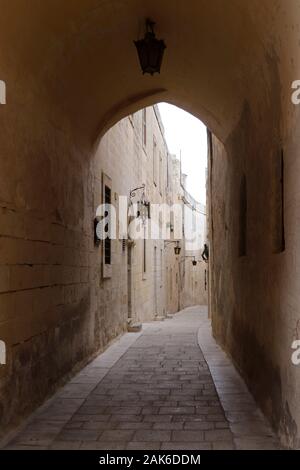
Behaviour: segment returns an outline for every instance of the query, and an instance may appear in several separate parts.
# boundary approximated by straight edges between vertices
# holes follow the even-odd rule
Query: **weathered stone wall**
[[[0,415],[2,431],[13,426],[55,390],[59,383],[95,353],[104,348],[127,328],[128,310],[128,244],[123,247],[122,240],[112,240],[112,278],[102,279],[103,243],[99,248],[94,245],[94,220],[98,205],[102,203],[103,172],[112,179],[112,202],[118,209],[118,195],[129,196],[130,190],[145,183],[147,198],[153,203],[178,202],[178,186],[172,182],[172,160],[168,162],[170,174],[167,182],[167,149],[157,117],[157,110],[150,106],[147,110],[147,139],[145,147],[142,142],[142,110],[120,121],[104,136],[92,158],[84,158],[85,147],[73,145],[67,123],[62,123],[60,130],[53,128],[50,140],[47,116],[34,130],[34,137],[27,136],[28,145],[19,148],[13,137],[7,140],[0,157],[2,166],[0,190],[0,315],[1,339],[6,345],[7,364],[0,367]],[[137,240],[132,248],[132,321],[145,321],[177,311],[180,307],[180,288],[179,269],[181,257],[175,257],[173,244],[165,248],[163,240],[147,240],[146,272],[143,271],[143,240]],[[18,127],[7,122],[0,132],[23,133],[25,122],[20,122]],[[161,155],[162,162],[154,178],[153,151],[153,135],[157,145],[157,166]],[[33,113],[34,106],[31,102],[29,112]],[[155,268],[154,256],[155,246],[157,259]]]
[[[146,111],[146,145],[143,141],[143,111],[139,111],[121,121],[110,129],[101,141],[94,158],[95,172],[95,182],[94,211],[101,204],[102,178],[103,172],[111,178],[114,197],[113,203],[117,208],[119,195],[125,197],[129,200],[130,191],[145,184],[145,195],[151,204],[161,204],[166,202],[167,188],[167,162],[168,150],[157,119],[158,110],[150,106]],[[122,240],[113,240],[112,245],[112,275],[110,279],[102,279],[101,275],[102,259],[102,251],[99,247],[95,260],[95,271],[99,288],[97,293],[98,303],[110,319],[105,328],[112,328],[111,322],[115,323],[117,317],[123,325],[127,322],[128,314],[128,274],[127,270],[128,256],[128,249],[131,249],[131,317],[133,321],[141,321],[152,320],[156,316],[165,316],[167,312],[166,298],[165,271],[166,267],[174,256],[174,251],[165,250],[164,241],[159,239],[155,240],[146,239],[146,268],[144,272],[144,243],[143,239],[138,239],[129,247],[126,239],[126,248],[122,252]],[[138,190],[132,200],[136,204],[141,198],[143,191]],[[154,139],[156,144],[156,150],[154,156]],[[172,275],[175,279],[175,270]]]
[[[71,133],[68,122],[59,117],[59,109],[45,101],[41,96],[37,100],[35,88],[29,88],[25,97],[19,92],[16,82],[12,81],[9,88],[8,103],[0,109],[3,119],[0,131],[1,148],[0,157],[0,322],[1,338],[7,345],[7,364],[0,367],[0,434],[13,425],[55,390],[61,379],[66,377],[71,370],[104,345],[104,341],[96,341],[97,330],[94,326],[94,310],[92,301],[90,259],[93,253],[92,236],[92,189],[89,183],[91,172],[84,148]],[[16,113],[15,104],[18,100],[23,102],[22,112]],[[32,118],[32,126],[28,125],[27,116]]]
[[[291,82],[300,78],[299,27],[299,0],[254,0],[250,2],[233,0],[205,2],[191,0],[175,4],[172,0],[118,1],[78,0],[73,2],[58,0],[2,0],[0,20],[0,77],[7,85],[7,105],[0,105],[0,183],[1,226],[0,251],[0,317],[1,335],[7,342],[9,363],[0,369],[1,431],[18,416],[25,414],[48,395],[73,366],[117,334],[117,330],[98,328],[101,306],[93,287],[95,250],[93,244],[93,219],[94,215],[92,149],[98,136],[129,113],[162,100],[176,104],[200,117],[225,145],[227,157],[221,149],[219,169],[212,174],[214,194],[220,194],[213,203],[212,234],[216,269],[212,285],[216,310],[214,324],[215,333],[239,365],[258,399],[289,445],[299,446],[300,413],[299,400],[299,369],[290,364],[291,340],[298,337],[299,307],[299,180],[299,109],[290,103]],[[166,40],[167,46],[161,74],[150,77],[141,73],[133,43],[140,35],[150,11],[155,17],[158,36]],[[270,204],[274,190],[272,163],[282,148],[285,161],[285,205],[286,247],[284,253],[274,253],[274,211],[277,203]],[[238,199],[245,203],[245,192],[248,206],[246,220],[237,206]],[[247,224],[247,230],[237,231],[240,220]],[[243,188],[244,177],[247,183],[247,192]]]
[[[199,252],[194,252],[197,260],[197,266],[192,265],[192,258],[185,259],[182,273],[183,279],[183,284],[181,292],[181,309],[188,307],[198,305],[207,305],[208,301],[208,287],[207,283],[208,275],[208,266],[204,261],[200,261],[201,251],[197,251]]]
[[[110,323],[105,324],[105,328],[113,328],[111,322],[115,322],[117,317],[121,322],[126,322],[128,315],[128,274],[127,269],[128,249],[131,249],[131,317],[133,321],[146,321],[165,316],[187,306],[206,303],[204,267],[202,263],[193,268],[190,258],[185,259],[186,253],[184,249],[185,241],[181,241],[182,251],[180,256],[175,256],[174,251],[175,244],[159,239],[153,240],[149,238],[146,242],[146,268],[144,272],[144,240],[135,240],[133,245],[122,250],[122,240],[113,241],[112,277],[108,279],[101,279],[102,251],[100,246],[94,260],[95,264],[96,286],[99,285],[98,295],[98,303],[103,311],[108,312]],[[146,111],[146,146],[143,142],[143,111],[139,111],[121,121],[110,129],[101,141],[94,158],[95,179],[94,188],[94,212],[101,202],[102,180],[103,172],[111,178],[114,197],[113,203],[117,206],[118,196],[124,196],[129,199],[130,190],[145,184],[145,194],[152,206],[150,223],[154,218],[154,204],[179,204],[183,208],[182,197],[183,189],[181,185],[179,160],[169,155],[163,132],[157,107],[148,107]],[[200,239],[204,241],[205,223],[205,216],[202,215],[203,223],[198,225]],[[139,190],[131,201],[135,203],[140,199],[143,191]],[[156,143],[155,156],[153,150],[154,139]],[[200,260],[200,251],[194,253]]]
[[[210,225],[209,229],[210,249],[210,304],[214,335],[230,355],[242,373],[258,402],[279,434],[284,444],[290,447],[299,447],[300,416],[299,411],[299,368],[291,363],[292,342],[299,337],[299,304],[297,293],[298,266],[297,243],[298,236],[297,223],[298,192],[296,188],[296,175],[299,165],[299,159],[296,150],[296,136],[300,135],[296,127],[290,129],[294,134],[290,141],[278,137],[280,105],[274,109],[263,126],[258,126],[247,105],[236,128],[224,145],[213,136],[209,170],[210,194]],[[241,238],[245,238],[243,244],[244,248],[241,252]],[[280,171],[283,158],[283,172]]]
[[[202,253],[204,248],[204,244],[207,243],[207,224],[206,207],[197,201],[185,190],[184,186],[181,187],[182,195],[182,199],[184,207],[185,233],[184,231],[185,245],[185,255],[184,262],[181,263],[182,271],[181,276],[182,280],[181,293],[181,304],[183,308],[195,305],[208,305],[208,266],[202,258]],[[196,266],[192,263],[196,261]]]

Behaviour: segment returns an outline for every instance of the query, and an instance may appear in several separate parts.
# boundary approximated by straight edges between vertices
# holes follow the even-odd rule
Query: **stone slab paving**
[[[194,450],[268,448],[277,448],[277,441],[258,409],[244,384],[227,358],[211,337],[206,308],[194,307],[185,310],[162,322],[155,322],[144,325],[141,333],[128,333],[87,366],[48,402],[33,414],[24,426],[6,445],[5,449],[38,449],[161,450]]]
[[[234,438],[234,443],[237,450],[272,450],[279,449],[280,445],[269,424],[258,407],[243,380],[229,358],[217,344],[213,338],[211,331],[211,323],[207,316],[202,315],[198,332],[198,343],[206,360],[216,388],[220,401]]]

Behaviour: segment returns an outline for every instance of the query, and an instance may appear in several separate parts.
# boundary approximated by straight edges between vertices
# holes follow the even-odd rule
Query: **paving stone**
[[[152,422],[156,423],[169,422],[172,420],[173,416],[174,415],[145,415],[143,419],[146,422]]]
[[[142,407],[132,407],[129,406],[125,407],[112,407],[110,408],[112,413],[110,414],[115,415],[120,415],[124,414],[125,415],[138,415],[141,413],[142,409]]]
[[[170,441],[171,439],[171,431],[148,430],[147,430],[143,430],[136,432],[134,435],[133,441],[147,442],[151,441],[155,442]]]
[[[215,450],[235,450],[235,446],[233,442],[231,441],[218,441],[212,443],[212,449]]]
[[[203,443],[195,442],[189,442],[185,441],[183,442],[170,442],[162,443],[161,448],[163,450],[171,450],[169,451],[176,450],[211,450],[212,448],[211,444],[202,442]]]
[[[274,441],[270,439],[266,439],[257,437],[248,437],[250,436],[243,438],[235,438],[234,440],[236,447],[236,449],[241,450],[274,450],[278,449],[278,444]]]
[[[84,422],[80,421],[70,421],[64,426],[64,430],[80,429],[81,428],[85,427],[84,424]]]
[[[96,414],[87,414],[89,415],[81,414],[74,414],[69,422],[90,422],[95,421],[107,422],[111,419],[111,415],[107,414],[108,415]]]
[[[115,442],[109,441],[108,442],[102,441],[92,442],[83,442],[81,445],[80,450],[106,450],[104,451],[111,450],[122,450],[126,449],[127,442],[126,444],[125,440],[124,442],[120,441]]]
[[[229,429],[229,423],[224,420],[223,422],[215,422],[214,425],[216,429]],[[231,431],[233,432],[233,430],[231,427]]]
[[[208,421],[206,416],[202,415],[174,415],[173,417],[173,421],[176,422],[206,422]]]
[[[147,407],[143,407],[141,413],[144,415],[153,415],[158,414],[158,413],[160,409],[161,408],[153,406],[149,406]]]
[[[171,414],[175,415],[176,414],[182,415],[189,414],[187,415],[194,414],[195,414],[195,407],[170,407],[164,406],[166,407],[161,407],[159,411],[159,414]]]
[[[110,442],[110,441],[114,442],[123,441],[125,442],[130,441],[134,433],[134,431],[130,430],[106,430],[100,435],[99,440],[99,441],[103,441]]]
[[[205,440],[213,442],[220,441],[232,440],[233,437],[231,432],[230,430],[214,429],[216,430],[211,430],[205,431]]]
[[[26,450],[30,451],[35,450],[46,450],[50,447],[46,446],[42,446],[26,445],[7,445],[5,448],[5,450]]]
[[[259,410],[241,378],[221,349],[216,344],[211,334],[209,321],[205,309],[191,308],[180,313],[167,322],[148,323],[140,334],[126,334],[86,367],[31,417],[29,424],[12,439],[7,448],[30,449],[47,448],[51,449],[146,450],[175,450],[238,449],[277,449],[278,444],[268,424]],[[196,330],[202,351],[197,344]]]
[[[201,431],[201,430],[205,431],[214,429],[215,428],[214,423],[210,422],[201,422],[193,421],[195,422],[189,421],[191,422],[185,422],[184,425],[184,429],[187,430],[197,430]]]
[[[153,429],[158,430],[182,430],[183,428],[183,421],[182,423],[178,422],[174,422],[166,423],[163,422],[159,423],[154,423],[153,425]]]
[[[82,428],[83,429],[92,430],[96,430],[101,431],[109,429],[116,429],[117,427],[117,423],[113,422],[99,421],[91,421],[83,423]],[[68,425],[64,428],[67,429],[68,429]]]
[[[182,430],[184,431],[173,431],[172,434],[172,441],[183,442],[185,441],[190,442],[203,442],[204,440],[204,433],[201,431]]]
[[[56,439],[56,440],[63,441],[68,441],[66,440],[72,441],[76,440],[77,441],[92,441],[97,440],[101,432],[101,431],[96,430],[84,429],[77,429],[75,430],[66,430],[62,431]]]
[[[143,415],[127,415],[123,414],[125,415],[112,415],[110,421],[110,422],[114,423],[113,422],[119,423],[120,422],[139,422],[143,420],[147,420],[147,416],[144,417]]]
[[[116,425],[116,429],[125,430],[148,430],[152,429],[153,425],[153,423],[149,422],[141,421],[143,422],[127,422],[119,423]],[[164,424],[169,424],[167,423],[161,423]]]
[[[160,450],[161,444],[160,442],[129,442],[126,448],[128,450]]]
[[[37,446],[48,447],[52,442],[55,437],[55,433],[50,436],[45,437],[38,434],[33,434],[25,433],[12,440],[10,444],[14,446],[22,446],[26,445],[33,446]]]
[[[252,436],[254,435],[258,437],[274,437],[274,434],[270,428],[264,422],[254,421],[248,421],[250,422],[240,423],[232,423],[230,427],[233,434],[238,437]]]
[[[81,441],[74,441],[68,440],[70,441],[55,441],[49,448],[52,450],[79,450],[81,446]]]

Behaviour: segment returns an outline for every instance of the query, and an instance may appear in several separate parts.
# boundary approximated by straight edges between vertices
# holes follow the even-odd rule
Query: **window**
[[[163,159],[162,154],[163,153],[159,152],[159,189],[161,196],[163,192]]]
[[[105,226],[105,231],[108,235],[105,239],[105,264],[111,264],[111,240],[109,237],[109,221]],[[107,186],[105,184],[105,204],[110,206],[111,202],[111,189]],[[109,211],[105,211],[105,216],[109,215]]]
[[[107,278],[111,277],[112,273],[112,252],[111,229],[111,225],[110,221],[111,215],[111,207],[112,198],[111,179],[107,175],[103,174],[102,178],[103,186],[103,202],[105,205],[105,217],[107,222],[104,228],[106,235],[104,242],[103,249],[103,277]]]
[[[146,240],[144,237],[143,244],[143,274],[146,274],[147,266],[147,258],[146,260],[147,248]]]
[[[157,186],[157,143],[155,137],[153,137],[153,181],[155,186]]]
[[[247,184],[246,177],[247,176],[243,175],[241,180],[239,201],[240,205],[239,210],[239,256],[246,256],[247,252]]]
[[[147,236],[146,226],[144,226],[144,230],[143,247],[143,253],[142,257],[143,261],[143,279],[146,279],[147,263],[147,249],[146,234]]]
[[[276,154],[273,161],[273,174],[272,181],[273,185],[272,204],[272,237],[273,253],[279,253],[285,251],[285,236],[284,213],[284,157],[283,150],[282,150]]]
[[[142,134],[143,146],[146,147],[147,141],[147,112],[145,107],[142,111]]]

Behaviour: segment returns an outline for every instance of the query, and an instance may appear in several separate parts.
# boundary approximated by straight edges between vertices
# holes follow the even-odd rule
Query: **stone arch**
[[[40,403],[78,361],[83,361],[95,352],[91,326],[95,320],[94,285],[88,282],[77,304],[62,304],[59,266],[86,260],[88,239],[91,229],[92,174],[89,166],[98,138],[115,122],[138,107],[162,100],[179,106],[200,118],[225,146],[227,157],[220,151],[219,159],[229,165],[219,173],[219,189],[229,208],[228,220],[234,231],[235,214],[231,211],[239,165],[243,159],[249,188],[249,252],[256,255],[241,266],[234,263],[230,242],[221,249],[226,266],[220,291],[228,293],[227,308],[214,323],[215,331],[223,345],[235,359],[260,403],[279,429],[284,429],[284,438],[299,446],[299,430],[290,438],[287,422],[294,421],[300,426],[300,411],[294,392],[300,385],[299,377],[289,364],[290,340],[290,324],[299,310],[298,273],[293,256],[295,247],[299,246],[297,229],[298,183],[300,135],[299,108],[291,104],[291,83],[300,76],[298,29],[300,7],[299,0],[276,0],[243,2],[234,0],[214,0],[210,2],[195,0],[181,2],[154,0],[137,1],[76,0],[32,0],[30,9],[26,2],[18,2],[18,9],[11,0],[3,0],[1,4],[0,27],[0,72],[9,92],[8,104],[0,107],[0,141],[1,145],[0,202],[4,223],[0,264],[20,270],[5,286],[5,316],[0,328],[17,367],[11,370],[6,369],[1,379],[0,400],[7,412],[0,423],[3,430],[15,423],[24,407],[11,399],[25,389],[22,400],[30,406]],[[285,150],[286,168],[285,200],[290,202],[285,212],[287,249],[279,259],[272,256],[268,244],[269,217],[268,206],[261,202],[260,195],[269,191],[269,172],[265,163],[280,141]],[[141,75],[133,42],[142,33],[144,20],[150,15],[157,23],[157,35],[165,40],[168,46],[160,75],[150,77]],[[22,355],[24,344],[34,350],[36,337],[41,337],[41,357],[45,358],[40,375],[35,373],[30,354]],[[50,285],[36,285],[31,270],[41,265],[54,274]],[[18,380],[20,357],[24,358],[22,365],[32,379],[34,393]],[[109,333],[100,331],[101,347],[110,340]],[[228,334],[222,335],[223,322],[233,327]],[[224,201],[216,201],[216,209],[224,206]],[[252,350],[253,361],[248,358],[247,348]],[[237,309],[241,297],[244,303],[243,309]],[[261,373],[261,364],[270,374]],[[244,116],[245,102],[249,112]],[[43,373],[48,375],[48,383],[43,378]],[[271,390],[276,380],[276,393]]]

